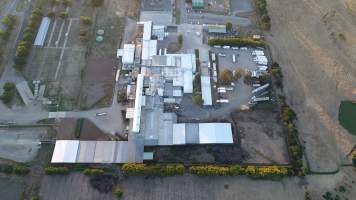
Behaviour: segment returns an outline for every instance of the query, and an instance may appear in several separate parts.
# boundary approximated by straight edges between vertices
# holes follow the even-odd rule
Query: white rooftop
[[[221,144],[226,144],[233,143],[232,133],[231,124],[229,123],[199,123],[199,143],[202,144],[214,144],[212,143]]]
[[[136,44],[124,44],[124,46],[122,58],[122,63],[125,64],[133,64],[134,62],[135,45]]]
[[[212,105],[212,99],[211,88],[211,84],[210,77],[206,76],[201,76],[201,83],[202,97],[203,101],[204,99],[203,105],[210,106]]]
[[[79,146],[79,141],[77,140],[57,140],[55,146],[51,162],[54,163],[72,163],[76,162],[76,158]]]

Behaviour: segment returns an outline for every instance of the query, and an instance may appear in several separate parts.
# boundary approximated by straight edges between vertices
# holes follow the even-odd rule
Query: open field
[[[3,158],[19,162],[28,162],[32,160],[36,156],[38,151],[40,147],[39,143],[41,139],[46,138],[47,130],[44,128],[27,128],[25,129],[0,129],[0,157]]]
[[[245,152],[246,156],[244,162],[249,163],[274,163],[285,164],[289,163],[289,158],[287,149],[286,144],[286,134],[282,126],[280,121],[278,112],[278,108],[273,108],[276,110],[268,111],[260,110],[258,109],[246,112],[242,111],[232,113],[232,116],[235,122],[237,131],[241,138],[241,149]]]
[[[275,1],[269,0],[268,7],[272,23],[271,33],[267,35],[267,39],[271,44],[272,55],[281,64],[284,75],[284,83],[287,100],[296,111],[298,115],[298,128],[305,145],[307,156],[310,161],[312,170],[323,171],[334,171],[341,162],[345,162],[345,155],[349,153],[356,141],[356,137],[349,134],[338,124],[338,111],[341,100],[352,100],[356,99],[356,51],[356,20],[348,6],[341,1],[329,0],[322,1],[312,0],[301,1],[297,0],[285,1],[279,0]],[[340,38],[340,34],[346,36]]]
[[[102,107],[110,105],[112,101],[112,94],[115,74],[114,67],[118,67],[118,61],[116,57],[116,50],[120,45],[123,35],[124,25],[125,21],[124,18],[127,5],[127,0],[122,0],[118,1],[105,1],[105,3],[102,7],[98,9],[95,16],[93,36],[90,41],[88,50],[86,67],[82,79],[82,84],[80,98],[80,106],[82,109],[86,109],[94,107]],[[100,43],[95,42],[95,35],[97,30],[101,29],[105,31],[104,37],[104,41]]]

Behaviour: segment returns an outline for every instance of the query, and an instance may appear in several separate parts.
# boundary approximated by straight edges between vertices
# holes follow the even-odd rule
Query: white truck
[[[252,91],[252,94],[256,96],[257,95],[266,90],[270,85],[269,83],[266,84],[261,86],[257,88]]]
[[[259,102],[269,101],[271,99],[267,96],[268,97],[259,97],[253,96],[249,102],[248,103],[248,104],[253,105]]]
[[[234,54],[233,53],[232,58],[233,63],[236,63],[236,55]]]

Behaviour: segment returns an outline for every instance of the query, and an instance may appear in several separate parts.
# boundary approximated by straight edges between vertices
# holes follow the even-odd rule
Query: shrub
[[[119,199],[120,198],[123,196],[123,191],[121,187],[116,187],[113,192],[113,193],[115,196],[115,197]]]
[[[91,0],[92,6],[97,7],[101,6],[103,4],[104,0]]]
[[[204,166],[193,166],[189,168],[189,172],[195,174],[199,176],[227,176],[242,175],[246,175],[252,178],[261,179],[274,179],[286,177],[288,174],[288,169],[284,167],[270,166],[260,167],[252,166],[248,166],[244,168],[240,167],[239,165],[225,166],[206,165]]]
[[[242,77],[244,71],[241,69],[237,69],[234,74],[234,79],[237,80]]]
[[[81,16],[80,19],[83,24],[88,25],[92,23],[91,17],[89,16]]]
[[[69,169],[66,167],[46,167],[45,169],[45,173],[49,175],[59,174],[63,174],[64,175],[69,173]]]
[[[184,172],[184,166],[179,164],[177,165],[157,165],[159,164],[153,165],[139,164],[131,163],[127,163],[122,166],[122,169],[125,174],[130,175],[146,175],[163,176],[167,176],[182,175]]]
[[[230,32],[232,31],[233,26],[232,22],[228,21],[230,22],[226,22],[226,30]]]
[[[200,106],[203,105],[204,101],[205,100],[203,100],[201,95],[193,95],[192,100],[195,104]]]
[[[104,174],[106,172],[102,169],[92,169],[88,168],[83,171],[83,172],[85,175],[92,176],[96,176]]]
[[[179,34],[177,39],[180,46],[182,46],[183,42],[183,35],[181,34]]]
[[[49,12],[48,14],[47,12],[47,17],[51,18],[55,18],[56,15],[55,12]]]
[[[193,83],[193,93],[196,94],[198,93],[199,95],[201,92],[201,77],[200,73],[197,73],[194,78]]]
[[[68,13],[66,12],[60,12],[59,15],[60,18],[64,19],[68,17]]]
[[[62,3],[63,5],[67,6],[71,6],[73,2],[71,1],[73,0],[63,0]]]
[[[30,170],[27,166],[21,165],[16,165],[14,168],[14,170],[15,174],[22,175],[28,174],[30,171]]]
[[[281,117],[283,121],[284,122],[288,124],[288,123],[293,121],[296,117],[296,116],[295,112],[288,106],[286,105],[282,107],[281,116]]]
[[[233,38],[218,38],[210,39],[208,40],[208,44],[212,46],[215,45],[220,45],[237,46],[244,46],[259,47],[263,47],[265,46],[265,42],[261,40],[251,38],[247,38],[235,37]]]
[[[34,196],[33,197],[32,196],[30,200],[39,200],[39,198]]]

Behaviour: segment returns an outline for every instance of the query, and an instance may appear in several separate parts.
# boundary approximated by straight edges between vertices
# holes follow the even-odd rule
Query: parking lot
[[[214,48],[213,46],[212,51],[218,55],[219,54],[227,55],[225,56],[219,56],[219,63],[220,71],[224,70],[225,69],[231,70],[231,71],[239,69],[247,70],[251,71],[256,69],[258,65],[253,61],[252,51],[255,49],[249,48],[246,50],[240,50],[242,49],[237,50],[220,48]],[[234,64],[232,56],[235,55],[236,57],[236,61]]]

